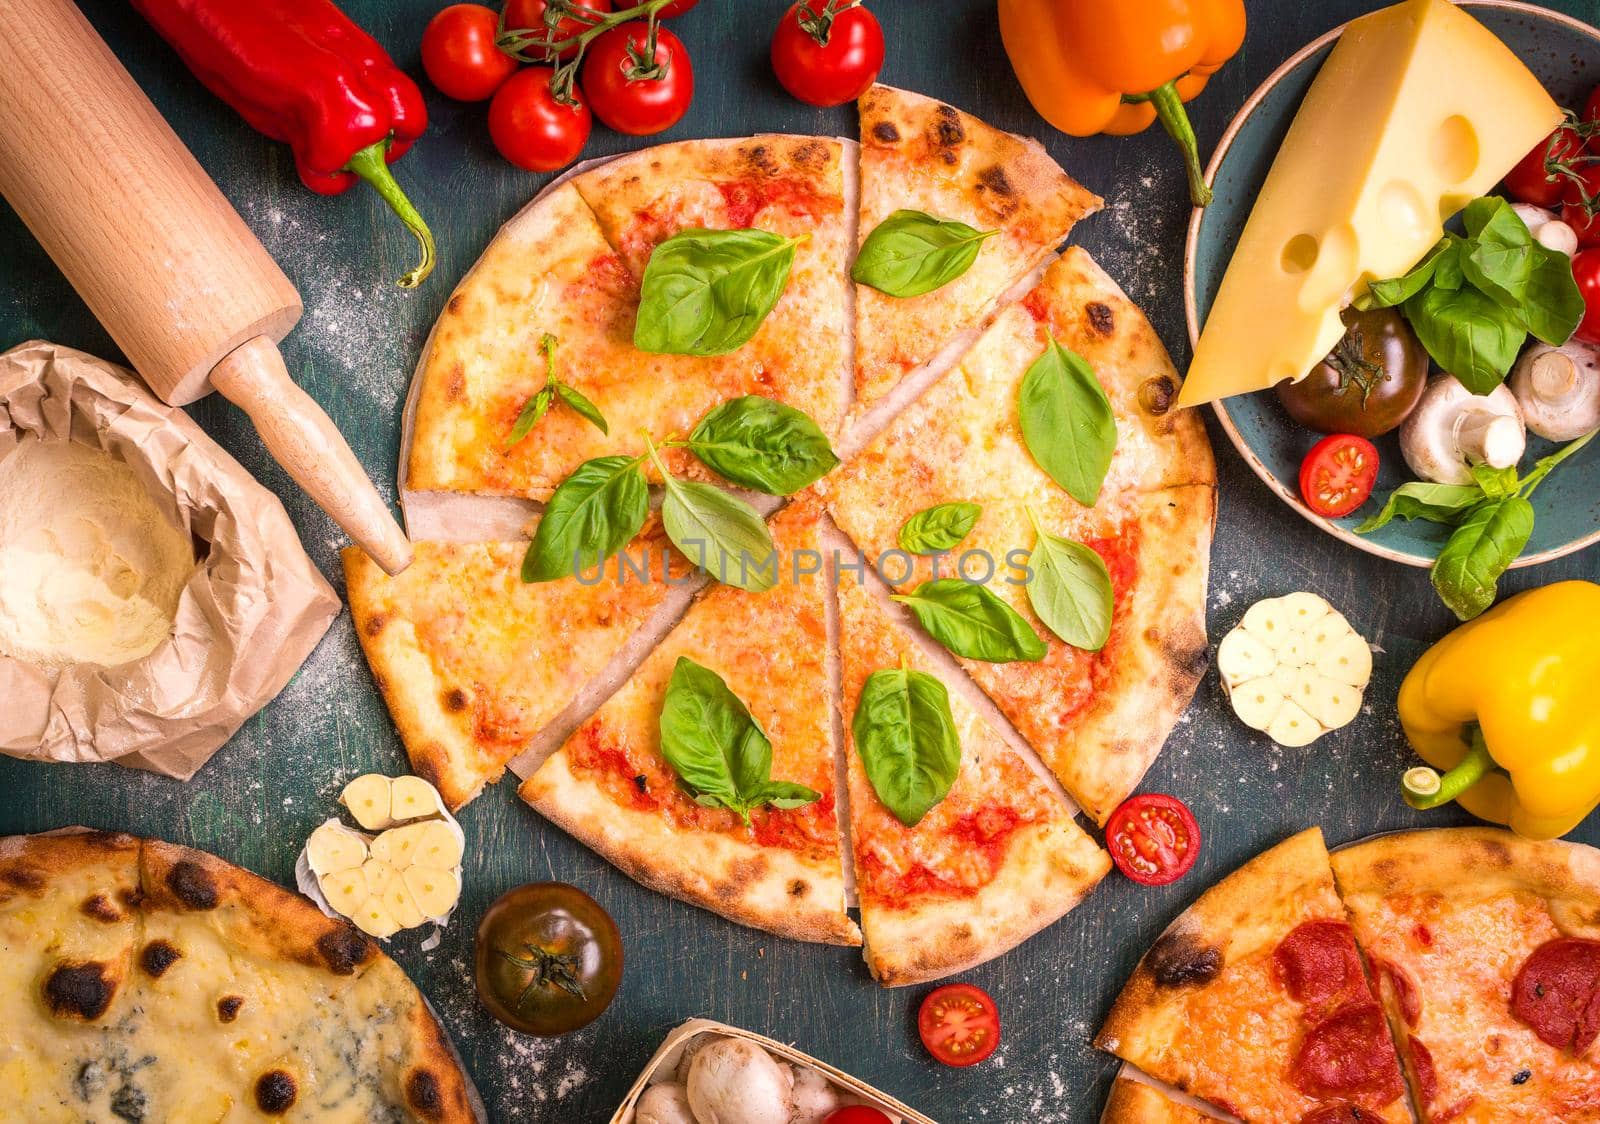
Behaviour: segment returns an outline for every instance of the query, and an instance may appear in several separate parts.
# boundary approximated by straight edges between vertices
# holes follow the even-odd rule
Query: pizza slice
[[[414,563],[398,577],[389,577],[357,546],[342,552],[354,629],[416,771],[436,786],[452,809],[459,808],[504,774],[506,767],[599,674],[663,601],[670,585],[661,578],[667,565],[680,578],[687,564],[671,550],[654,516],[644,532],[623,552],[630,565],[613,560],[599,571],[554,582],[523,583],[519,574],[527,542],[467,543],[416,543]]]
[[[1334,853],[1334,875],[1384,1002],[1395,1040],[1401,1043],[1415,1101],[1426,1121],[1600,1121],[1600,908],[1600,865],[1592,848],[1556,841],[1530,841],[1498,829],[1466,828],[1388,834]]]
[[[799,940],[859,945],[860,932],[845,910],[826,661],[826,586],[820,574],[818,512],[814,505],[800,504],[785,509],[771,524],[784,573],[775,587],[755,595],[720,583],[709,588],[621,689],[521,785],[520,794],[535,809],[646,886],[748,925]],[[804,787],[820,797],[788,808],[765,802],[749,809],[747,818],[701,791],[697,802],[663,754],[661,730],[669,686],[677,675],[701,678],[715,676],[736,700],[696,726],[726,735],[706,749],[716,760],[732,760],[727,772],[736,776],[751,742],[770,744],[769,775],[744,778],[741,791],[767,781]],[[736,707],[746,710],[760,737],[729,714]]]
[[[1411,1120],[1398,1060],[1338,895],[1320,829],[1307,829],[1257,857],[1202,894],[1152,946],[1115,1003],[1095,1043],[1161,1081],[1248,1121],[1269,1124],[1333,1124],[1337,1121]]]
[[[1069,913],[1108,872],[1111,859],[1074,823],[1074,813],[960,695],[946,691],[960,750],[959,769],[947,794],[913,826],[906,826],[878,796],[864,767],[860,741],[847,756],[851,841],[868,963],[876,979],[887,987],[918,983],[954,974],[1001,955]],[[845,728],[850,731],[866,684],[875,672],[905,669],[939,678],[934,665],[860,581],[842,580],[839,587],[842,699]]]
[[[911,210],[994,234],[983,243],[973,263],[962,275],[923,296],[895,297],[865,285],[856,286],[856,396],[865,405],[882,396],[912,370],[932,359],[946,342],[981,324],[1004,294],[1045,261],[1079,219],[1099,209],[1101,200],[1069,177],[1036,142],[997,129],[944,103],[903,90],[877,85],[859,100],[861,146],[860,169],[859,239],[862,243],[894,212]]]
[[[1172,1098],[1148,1082],[1121,1074],[1115,1079],[1099,1124],[1203,1124],[1218,1118]],[[1359,1118],[1346,1117],[1348,1124],[1360,1124]],[[1339,1124],[1331,1119],[1324,1124]]]

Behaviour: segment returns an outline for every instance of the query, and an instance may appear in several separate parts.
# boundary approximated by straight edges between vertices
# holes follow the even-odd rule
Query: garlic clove
[[[391,816],[393,821],[400,822],[443,815],[445,810],[442,798],[435,787],[424,779],[410,774],[393,778],[391,788]]]
[[[1285,699],[1265,731],[1272,740],[1288,748],[1298,748],[1309,744],[1327,731],[1318,721],[1292,700]]]
[[[363,932],[380,939],[386,939],[398,932],[400,926],[381,898],[367,897],[349,917]]]
[[[1248,726],[1254,729],[1265,731],[1272,723],[1284,701],[1282,687],[1269,676],[1245,682],[1234,688],[1231,693],[1232,706],[1239,718]]]
[[[329,874],[320,878],[318,884],[329,905],[338,913],[352,919],[370,897],[362,870],[358,867]]]
[[[389,863],[380,859],[371,859],[362,866],[362,874],[369,896],[383,898],[398,876],[396,868]]]
[[[414,824],[389,829],[378,835],[369,848],[373,856],[383,860],[398,868],[411,865],[413,852],[422,833],[429,825],[425,824]]]
[[[460,865],[464,852],[463,838],[445,821],[431,821],[420,825],[410,855],[412,864],[448,869]]]
[[[1273,650],[1242,629],[1235,629],[1227,634],[1219,645],[1216,658],[1218,669],[1225,681],[1232,685],[1270,674],[1277,664],[1277,658]]]
[[[453,909],[459,900],[461,889],[460,879],[453,869],[442,869],[425,866],[414,866],[402,872],[401,877],[420,911],[427,918],[443,917]]]
[[[330,820],[316,828],[306,843],[307,858],[312,871],[319,876],[327,873],[357,868],[369,857],[365,838],[344,827],[336,820]]]

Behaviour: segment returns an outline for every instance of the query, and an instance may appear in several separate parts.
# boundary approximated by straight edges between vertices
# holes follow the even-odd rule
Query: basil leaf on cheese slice
[[[682,231],[656,246],[644,271],[634,336],[635,346],[645,352],[710,356],[725,354],[740,348],[754,336],[787,287],[796,249],[805,237],[787,238],[760,230],[719,230],[695,229]]]
[[[1050,337],[1045,352],[1032,364],[1022,380],[1019,396],[1019,419],[1026,446],[1040,468],[1082,505],[1094,506],[1116,447],[1117,429],[1109,400],[1088,362]]]
[[[1030,578],[1026,587],[1030,605],[1049,630],[1066,643],[1083,650],[1100,651],[1110,637],[1114,604],[1113,589],[1108,568],[1099,554],[1086,545],[1046,533],[1030,507],[1028,514],[1036,533],[1036,542],[1029,559]]]
[[[763,396],[747,395],[724,402],[703,417],[685,443],[691,452],[711,469],[734,484],[771,495],[789,496],[809,486],[840,463],[825,434],[805,412]]]
[[[1039,661],[1047,654],[1047,647],[1019,613],[985,586],[954,578],[925,581],[909,595],[895,595],[892,599],[908,606],[926,631],[955,655],[995,663]]]
[[[952,550],[970,534],[982,512],[981,505],[965,502],[952,502],[933,506],[914,514],[900,528],[897,541],[902,549],[914,554],[933,555]]]
[[[649,513],[648,487],[641,467],[642,459],[611,455],[584,462],[554,490],[523,561],[521,579],[528,583],[558,580],[603,563],[639,534]]]
[[[851,272],[852,280],[894,297],[909,298],[935,291],[964,274],[974,264],[983,242],[997,234],[998,230],[980,231],[958,221],[939,219],[922,211],[903,209],[896,211],[872,230],[864,241]]]
[[[960,745],[947,691],[941,681],[922,671],[889,668],[873,672],[865,681],[852,721],[852,736],[869,782],[883,805],[907,827],[913,827],[946,796],[960,773]]]

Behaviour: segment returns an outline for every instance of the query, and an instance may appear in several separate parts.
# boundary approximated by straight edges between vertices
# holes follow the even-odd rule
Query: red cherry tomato
[[[825,107],[838,105],[860,97],[875,81],[882,66],[885,52],[883,33],[876,17],[857,1],[836,9],[825,0],[797,0],[781,18],[771,44],[771,61],[778,80],[791,95],[808,104]]]
[[[1506,176],[1504,182],[1505,191],[1516,201],[1553,209],[1561,205],[1567,184],[1564,176],[1549,177],[1545,166],[1546,156],[1566,162],[1581,154],[1583,143],[1574,131],[1563,125],[1520,160]]]
[[[546,32],[545,15],[548,0],[507,0],[502,14],[506,30],[532,30],[542,34]],[[553,33],[545,36],[550,41],[557,42],[577,36],[592,25],[581,18],[568,15],[559,20]],[[571,6],[581,7],[602,15],[613,11],[613,0],[571,0]],[[563,60],[572,58],[580,48],[575,44],[560,51],[556,57]]]
[[[836,1110],[823,1119],[823,1124],[892,1124],[890,1117],[878,1110],[869,1106],[855,1105]]]
[[[1577,181],[1563,180],[1564,191],[1559,217],[1577,233],[1580,245],[1586,247],[1600,244],[1600,164],[1584,166],[1579,172]],[[1591,214],[1584,202],[1585,196],[1597,202],[1595,213]]]
[[[958,983],[938,987],[922,1001],[918,1015],[918,1029],[923,1044],[937,1060],[948,1066],[965,1067],[978,1064],[993,1054],[999,1043],[1001,1031],[998,1010],[992,998],[981,989],[972,984]]]
[[[663,27],[656,28],[656,48],[653,61],[640,65],[635,56],[642,59],[648,52],[648,27],[643,21],[636,21],[611,29],[592,41],[583,64],[581,82],[596,116],[611,129],[630,135],[649,135],[663,131],[681,120],[693,97],[693,73],[687,48],[675,34]]]
[[[1575,334],[1577,338],[1592,343],[1600,344],[1600,249],[1581,250],[1573,259],[1573,271],[1585,304],[1585,313]]]
[[[577,105],[569,106],[556,100],[550,89],[550,80],[554,72],[549,67],[527,67],[509,79],[496,94],[489,108],[488,121],[491,137],[497,149],[508,161],[526,170],[541,172],[557,169],[573,161],[584,147],[593,126],[590,111],[579,96]]]
[[[1197,821],[1183,802],[1170,795],[1151,793],[1132,797],[1119,806],[1108,820],[1105,833],[1107,845],[1115,864],[1127,877],[1143,885],[1160,886],[1176,881],[1192,868],[1200,850],[1201,836]]]
[[[687,12],[696,6],[699,0],[673,0],[673,2],[666,5],[657,13],[658,18],[664,19],[677,17]]]
[[[1327,518],[1341,517],[1355,511],[1368,499],[1375,483],[1379,467],[1379,454],[1370,440],[1353,434],[1333,434],[1319,441],[1307,454],[1300,469],[1299,484],[1303,500],[1314,513]]]
[[[422,37],[421,52],[423,67],[433,85],[447,96],[460,101],[480,101],[491,97],[518,67],[517,61],[495,47],[498,17],[493,10],[483,5],[464,3],[443,8],[429,22]]]

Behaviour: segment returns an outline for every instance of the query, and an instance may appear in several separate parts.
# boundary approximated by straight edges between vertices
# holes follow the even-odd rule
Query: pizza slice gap
[[[1361,1119],[1403,1122],[1412,1118],[1395,1049],[1338,894],[1320,829],[1311,828],[1262,853],[1202,894],[1151,947],[1118,998],[1094,1043],[1153,1077],[1247,1121],[1268,1124],[1324,1124]]]
[[[1161,1086],[1126,1063],[1115,1079],[1100,1119],[1100,1124],[1205,1124],[1210,1121],[1238,1122],[1238,1118],[1230,1116],[1168,1086]],[[1348,1124],[1359,1124],[1359,1120],[1352,1120]]]
[[[943,978],[998,957],[1044,929],[1075,907],[1110,869],[1110,858],[1074,821],[1076,809],[1059,797],[973,708],[861,581],[841,575],[838,585],[843,719],[846,728],[850,839],[868,966],[883,986],[903,986]],[[909,672],[944,697],[960,757],[946,794],[909,827],[875,790],[864,761],[884,736],[903,754],[911,750],[898,735],[873,735],[861,708],[863,693],[906,697],[907,688],[890,683],[899,672]],[[882,757],[882,767],[903,777],[907,769],[944,769],[925,755],[913,763]],[[918,686],[909,697],[927,699]]]
[[[846,913],[827,669],[827,588],[821,571],[820,510],[802,501],[782,510],[770,525],[784,572],[775,587],[756,595],[722,584],[711,584],[623,686],[523,783],[518,792],[534,809],[646,886],[746,925],[798,940],[859,946],[860,931]],[[772,752],[767,781],[805,786],[820,798],[788,808],[766,803],[750,808],[748,822],[728,807],[697,802],[662,753],[661,722],[669,685],[683,660],[692,661],[683,674],[694,675],[695,666],[719,678],[758,725]]]
[[[861,147],[858,242],[862,244],[894,213],[908,209],[992,235],[981,244],[975,259],[962,275],[923,295],[895,297],[866,285],[856,285],[856,399],[866,407],[936,355],[948,339],[978,330],[1013,286],[1047,259],[1078,220],[1098,210],[1103,201],[1070,178],[1037,142],[1007,133],[932,98],[877,84],[859,99]]]
[[[1458,828],[1389,834],[1337,850],[1332,857],[1334,876],[1381,996],[1395,1040],[1399,1043],[1420,1119],[1427,1121],[1571,1121],[1600,1119],[1600,1015],[1600,867],[1591,848],[1560,841],[1532,841],[1495,828]]]

